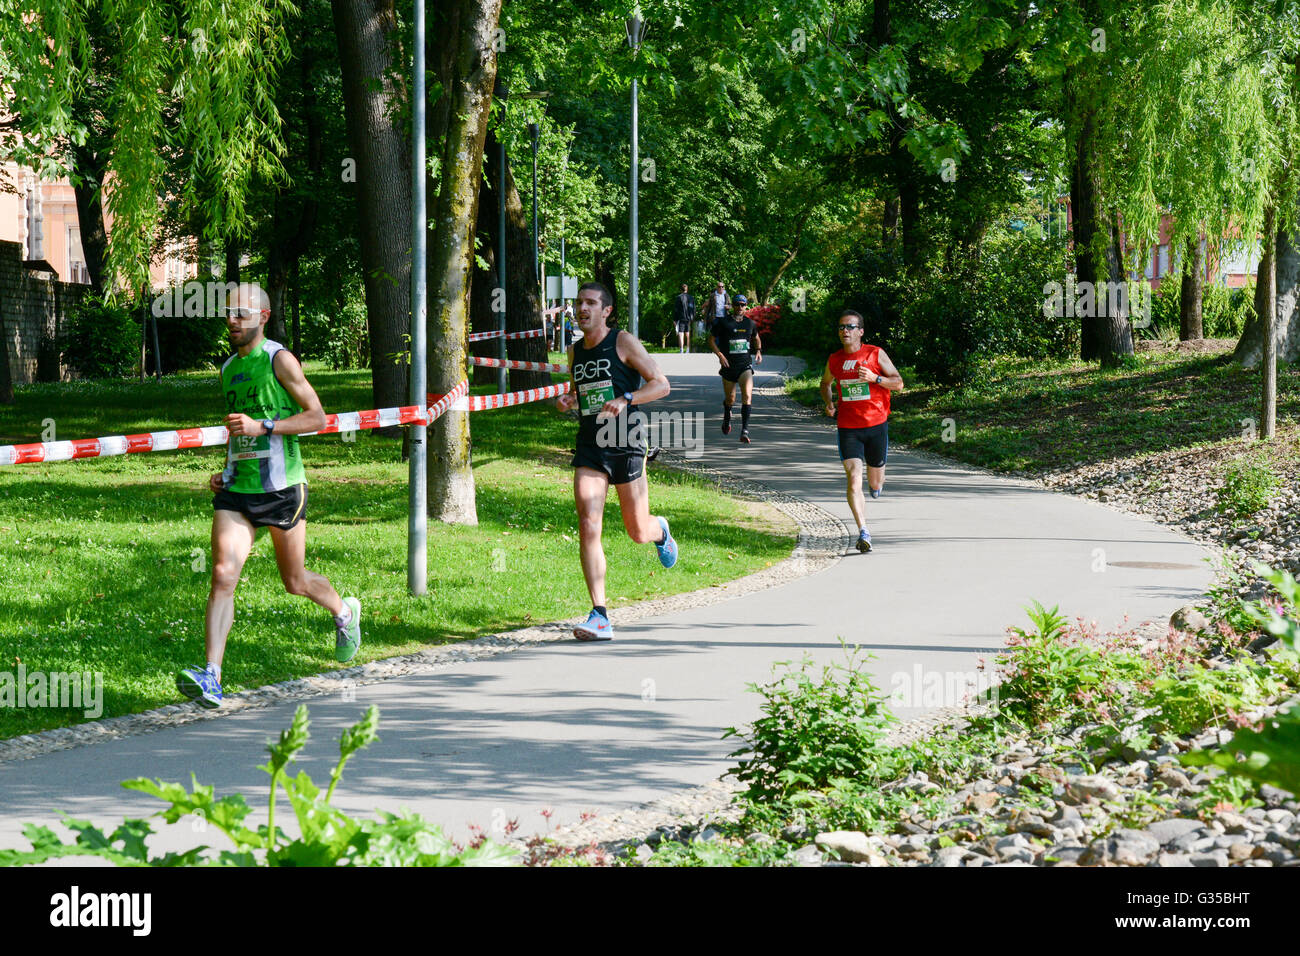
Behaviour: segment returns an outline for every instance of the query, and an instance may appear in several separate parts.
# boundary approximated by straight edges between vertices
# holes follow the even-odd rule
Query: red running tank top
[[[831,355],[828,361],[828,368],[838,384],[840,399],[837,411],[837,426],[842,429],[866,428],[881,424],[888,419],[890,408],[890,390],[874,383],[874,378],[882,373],[879,362],[880,347],[865,344],[852,354],[841,350]],[[860,364],[865,366],[871,375],[869,380],[859,380],[857,371]]]

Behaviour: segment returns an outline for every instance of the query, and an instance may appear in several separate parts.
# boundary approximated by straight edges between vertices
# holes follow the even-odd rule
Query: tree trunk
[[[496,53],[492,46],[502,0],[451,0],[442,7],[450,28],[443,33],[445,46],[438,63],[446,114],[446,133],[441,144],[441,176],[433,238],[429,245],[429,286],[430,292],[428,382],[431,393],[446,394],[465,378],[470,279],[484,145],[496,71]],[[450,411],[428,433],[428,485],[430,517],[446,522],[477,524],[468,412]]]
[[[1263,276],[1267,265],[1275,276],[1275,307],[1271,313],[1265,311],[1260,302],[1262,279],[1257,278],[1255,305],[1256,315],[1247,322],[1233,356],[1244,368],[1253,369],[1262,363],[1265,348],[1264,321],[1266,317],[1271,318],[1277,359],[1291,363],[1300,361],[1300,320],[1296,315],[1297,298],[1300,294],[1300,251],[1295,242],[1296,237],[1279,230],[1271,244],[1266,239],[1264,253],[1259,266],[1259,277]],[[1275,250],[1270,256],[1270,245]]]
[[[1204,260],[1197,238],[1188,239],[1180,292],[1180,341],[1191,341],[1203,338],[1203,313],[1202,309],[1204,276]]]
[[[315,190],[309,190],[295,199],[293,211],[288,211],[290,192],[285,189],[278,189],[273,199],[271,242],[268,257],[268,292],[271,303],[271,316],[268,325],[268,336],[283,343],[289,337],[285,319],[285,302],[291,276],[310,247],[316,228],[319,204]],[[305,129],[307,180],[318,180],[322,169],[323,125],[311,80],[311,65],[304,56],[298,55],[298,61],[302,95],[302,118]],[[287,106],[281,105],[281,116],[288,114]]]
[[[74,188],[82,250],[91,285],[96,295],[102,295],[105,289],[104,274],[107,240],[103,219],[102,196],[100,189],[105,171],[98,154],[86,147],[74,146],[72,151],[80,182]]]
[[[1276,388],[1277,352],[1274,328],[1277,312],[1276,260],[1270,255],[1271,249],[1266,248],[1265,253],[1269,260],[1269,267],[1266,272],[1262,261],[1257,278],[1257,311],[1261,319],[1262,342],[1261,359],[1262,369],[1261,386],[1260,437],[1267,440],[1274,436],[1276,425]],[[1271,246],[1276,240],[1276,207],[1271,204],[1265,212],[1263,229],[1267,244]]]
[[[542,326],[542,304],[531,260],[531,239],[530,226],[508,158],[506,168],[506,327],[509,332],[528,331]],[[546,362],[547,354],[545,340],[539,337],[507,341],[508,358],[516,360]],[[509,386],[512,391],[548,386],[553,382],[549,372],[510,370]],[[500,174],[494,164],[488,177],[494,181]]]
[[[331,0],[339,46],[345,117],[356,176],[360,248],[368,321],[374,407],[404,406],[408,404],[406,368],[393,357],[409,350],[410,312],[412,195],[409,138],[399,123],[397,105],[403,98],[393,79],[407,71],[400,61],[399,27],[393,0]]]
[[[240,269],[241,251],[237,239],[232,237],[225,240],[224,245],[225,271],[225,283],[238,283],[240,279]]]

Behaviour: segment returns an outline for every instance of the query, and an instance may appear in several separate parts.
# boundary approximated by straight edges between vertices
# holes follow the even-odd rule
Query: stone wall
[[[86,294],[91,286],[58,281],[55,273],[23,265],[23,248],[20,243],[0,241],[0,324],[14,385],[27,384],[37,381],[57,381],[64,377],[66,370],[60,367],[56,344],[59,327],[66,312]]]

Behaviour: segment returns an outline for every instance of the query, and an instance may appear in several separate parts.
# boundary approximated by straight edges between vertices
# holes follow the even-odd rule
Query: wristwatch
[[[876,384],[880,384],[883,380],[881,375],[878,374],[876,377]]]
[[[269,436],[273,434],[274,426],[274,421],[270,419],[266,419],[261,422],[261,425],[267,435]]]
[[[633,393],[630,391],[623,393],[622,397],[627,401],[629,405],[632,404],[632,397]]]

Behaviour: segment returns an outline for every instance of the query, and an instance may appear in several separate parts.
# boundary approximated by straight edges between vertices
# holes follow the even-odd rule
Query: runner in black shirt
[[[607,325],[612,311],[612,296],[602,284],[590,283],[579,288],[576,319],[584,337],[568,349],[574,391],[559,398],[556,404],[564,412],[578,407],[580,418],[575,457],[574,493],[579,522],[581,564],[594,608],[585,622],[573,629],[578,640],[607,640],[613,637],[605,596],[606,563],[601,540],[603,515],[609,484],[615,485],[627,534],[637,543],[654,543],[663,566],[670,569],[677,561],[678,549],[665,518],[650,515],[645,474],[645,420],[637,405],[668,396],[670,388],[667,378],[636,337]]]
[[[739,294],[733,298],[733,311],[731,316],[716,319],[709,337],[708,345],[720,361],[719,373],[723,380],[724,395],[722,433],[729,434],[731,430],[731,413],[734,402],[736,383],[740,383],[742,398],[740,443],[750,443],[748,427],[752,408],[753,374],[751,360],[751,348],[753,352],[752,362],[762,363],[761,337],[753,320],[743,316],[743,310],[749,304],[746,296]]]

